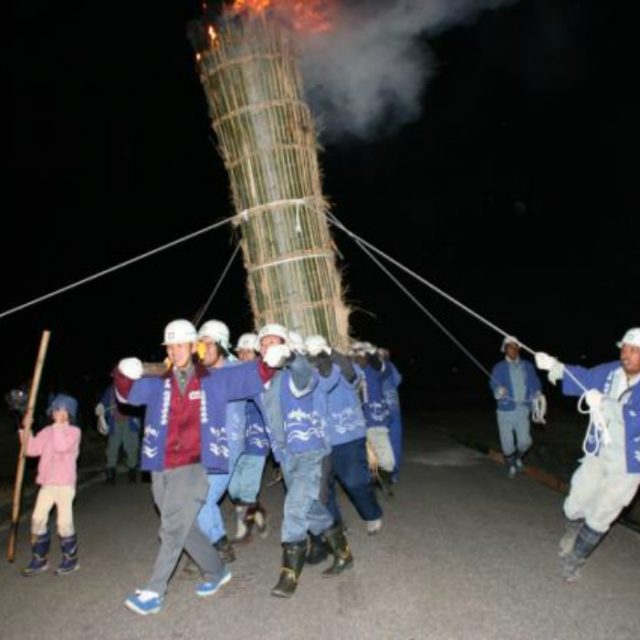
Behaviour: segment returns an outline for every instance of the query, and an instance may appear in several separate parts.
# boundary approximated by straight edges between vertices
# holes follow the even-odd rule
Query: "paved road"
[[[472,450],[461,447],[428,424],[413,424],[409,433],[406,463],[395,497],[384,501],[386,526],[380,536],[368,538],[363,524],[349,507],[344,507],[357,566],[341,577],[323,578],[319,567],[306,567],[294,599],[281,601],[268,595],[278,575],[280,553],[277,534],[238,550],[238,559],[231,567],[234,579],[212,599],[199,599],[193,593],[195,582],[175,576],[162,613],[144,618],[131,613],[121,604],[128,591],[143,585],[156,551],[157,517],[151,504],[149,485],[89,486],[79,492],[75,508],[83,568],[75,574],[60,578],[48,573],[26,580],[17,571],[28,559],[27,522],[22,527],[16,564],[0,563],[0,637],[12,640],[59,638],[66,640],[193,639],[331,640],[336,639],[410,640],[499,639],[637,639],[640,626],[640,534],[616,525],[584,570],[581,582],[565,585],[558,576],[556,546],[562,523],[561,508],[562,496],[524,476],[509,481],[500,466]],[[280,521],[281,485],[264,489],[264,500],[276,523]],[[0,539],[6,545],[6,531]]]

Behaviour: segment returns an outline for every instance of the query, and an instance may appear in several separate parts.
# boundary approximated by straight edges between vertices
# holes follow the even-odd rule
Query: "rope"
[[[474,355],[462,344],[460,340],[437,319],[434,314],[429,311],[420,302],[360,241],[356,239],[355,242],[370,259],[403,291],[423,312],[486,376],[490,381],[498,382]],[[534,398],[532,402],[532,421],[537,424],[544,424],[547,406],[545,397],[542,394]],[[515,401],[507,395],[502,397]]]
[[[597,407],[590,407],[584,408],[586,394],[586,390],[580,397],[577,404],[577,411],[582,415],[589,415],[589,422],[583,442],[582,447],[583,452],[588,456],[592,456],[597,455],[601,446],[611,443],[611,437],[608,431],[606,420]]]
[[[249,216],[257,212],[262,212],[267,211],[273,208],[278,208],[291,205],[296,205],[296,211],[298,214],[300,206],[313,205],[318,199],[314,196],[309,197],[284,199],[273,201],[248,208],[241,211],[234,217],[234,224],[237,225],[243,222],[249,222]]]
[[[547,402],[545,397],[542,393],[533,398],[532,402],[531,415],[531,419],[533,423],[538,424],[546,424],[545,420],[547,409]]]
[[[256,266],[247,267],[248,273],[253,273],[262,269],[271,268],[285,264],[310,259],[324,259],[328,260],[334,257],[333,251],[323,252],[324,253],[312,252],[298,252],[292,256],[260,264]]]
[[[419,275],[398,261],[348,229],[332,214],[328,212],[327,216],[332,223],[350,236],[363,244],[386,260],[431,289],[478,320],[504,337],[511,335],[450,295],[435,285]],[[533,350],[521,342],[521,347],[533,355],[536,353]]]
[[[394,276],[359,240],[355,240],[356,243],[363,251],[423,312],[468,358],[488,377],[492,378],[491,374],[480,362],[432,313],[424,307],[422,303]]]
[[[467,313],[498,333],[504,338],[511,335],[490,321],[435,285],[413,271],[406,266],[351,231],[338,220],[334,214],[327,212],[326,215],[331,223],[355,240],[373,251],[409,275],[434,291]],[[572,378],[577,385],[586,392],[586,389],[570,370],[565,368],[565,374]],[[519,341],[521,347],[530,354],[535,356],[535,351],[525,344]]]
[[[187,235],[130,259],[73,283],[58,289],[20,305],[4,311],[0,313],[0,319],[43,301],[87,283],[139,261],[205,233],[232,221],[234,217],[229,217],[213,224],[200,230]]]
[[[231,266],[240,249],[240,244],[237,244],[227,264],[213,290],[204,305],[196,315],[194,319],[194,325],[197,327],[200,323],[205,313],[219,289]]]

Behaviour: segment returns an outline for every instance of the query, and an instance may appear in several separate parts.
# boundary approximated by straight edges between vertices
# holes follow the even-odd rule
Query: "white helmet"
[[[258,338],[257,334],[251,333],[243,333],[239,338],[236,345],[235,349],[236,351],[243,350],[251,350],[255,351],[258,347]]]
[[[288,341],[287,343],[290,348],[297,353],[303,355],[307,352],[305,342],[301,334],[295,331],[288,331]]]
[[[637,347],[640,347],[640,327],[636,327],[628,330],[623,337],[621,341],[617,343],[618,348],[622,348],[625,344]]]
[[[322,353],[331,354],[331,348],[328,343],[325,337],[321,335],[316,334],[308,337],[305,342],[307,351],[311,356],[316,356]]]
[[[504,353],[508,344],[513,344],[518,348],[522,347],[518,339],[514,336],[505,336],[502,343],[501,347],[501,351]]]
[[[286,342],[288,338],[288,331],[283,325],[275,323],[270,323],[265,325],[259,330],[258,337],[258,341],[267,336],[273,335],[281,338]]]
[[[364,343],[360,341],[355,341],[351,343],[350,348],[350,353],[353,355],[360,355],[365,353],[365,351],[363,347]]]
[[[369,342],[362,342],[362,347],[367,354],[372,355],[376,354],[377,352],[377,347],[371,343]]]
[[[230,332],[228,327],[224,322],[217,320],[211,320],[204,323],[200,328],[198,332],[198,339],[202,340],[209,339],[218,344],[226,351],[230,351]]]
[[[377,351],[377,347],[370,342],[362,341],[357,341],[352,343],[351,348],[351,353],[355,355],[362,355],[367,354],[374,355]]]
[[[163,345],[190,343],[195,343],[197,340],[197,334],[195,326],[187,320],[181,319],[173,321],[166,325],[164,332],[164,340]]]

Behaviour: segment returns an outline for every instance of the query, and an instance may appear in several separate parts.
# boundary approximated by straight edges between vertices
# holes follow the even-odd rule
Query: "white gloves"
[[[537,352],[535,355],[535,362],[537,367],[542,370],[548,371],[548,378],[549,382],[555,385],[558,380],[562,379],[564,372],[564,364],[559,361],[558,359],[543,352]]]
[[[280,368],[284,364],[285,360],[289,358],[291,354],[290,348],[284,344],[279,344],[277,345],[271,345],[267,350],[264,356],[264,361],[270,368]]]
[[[536,352],[535,355],[535,362],[537,367],[542,370],[550,371],[553,367],[559,361],[555,358],[546,353],[542,352]]]
[[[136,380],[143,376],[143,364],[138,358],[132,357],[123,359],[118,363],[118,368],[121,373],[132,380]]]
[[[100,402],[96,405],[95,410],[95,415],[99,417],[104,416],[105,410],[104,404]]]
[[[323,336],[315,335],[307,338],[305,344],[307,351],[309,355],[315,357],[322,353],[329,355],[331,355],[331,349],[327,343]]]

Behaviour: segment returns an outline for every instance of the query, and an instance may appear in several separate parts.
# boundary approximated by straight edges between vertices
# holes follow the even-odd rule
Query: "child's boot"
[[[48,559],[47,559],[50,547],[50,535],[48,531],[46,533],[32,536],[32,557],[28,566],[24,568],[21,572],[23,576],[28,577],[44,572],[49,568]]]
[[[64,575],[75,571],[80,568],[77,555],[78,551],[77,536],[74,534],[70,536],[60,538],[62,557],[61,563],[56,570],[56,575]]]

